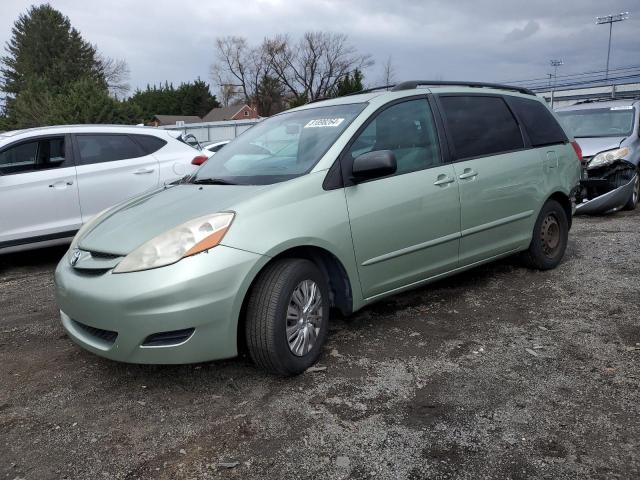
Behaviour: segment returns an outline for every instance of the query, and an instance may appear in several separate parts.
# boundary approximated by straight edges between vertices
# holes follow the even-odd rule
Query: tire
[[[536,221],[533,232],[532,240],[528,249],[523,255],[523,259],[528,267],[540,270],[546,270],[555,268],[561,261],[565,252],[568,240],[568,221],[566,212],[560,203],[554,200],[548,200],[544,205]]]
[[[270,372],[287,376],[299,374],[311,366],[318,360],[327,337],[330,305],[328,285],[324,275],[313,262],[303,259],[282,259],[274,262],[266,267],[259,275],[250,293],[246,311],[245,334],[248,351],[254,363]],[[313,296],[312,292],[318,295],[306,311],[301,305]],[[293,340],[290,344],[288,332]]]
[[[629,199],[622,209],[626,210],[633,210],[637,207],[640,194],[640,170],[636,174],[636,178],[633,192]]]

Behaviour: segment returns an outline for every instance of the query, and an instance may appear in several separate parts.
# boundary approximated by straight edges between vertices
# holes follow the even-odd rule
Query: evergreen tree
[[[69,83],[79,78],[89,78],[99,83],[105,83],[96,54],[96,49],[83,39],[78,31],[72,27],[68,18],[48,4],[31,7],[26,14],[21,14],[12,29],[12,36],[6,45],[7,55],[0,58],[0,74],[2,78],[2,88],[11,98],[15,98],[35,78],[42,79],[47,86],[47,91],[54,93],[63,92]]]
[[[362,73],[359,69],[355,69],[352,75],[348,73],[337,82],[335,90],[332,96],[334,97],[338,97],[353,93],[356,93],[363,90],[363,82],[364,77]]]
[[[284,110],[284,87],[280,81],[275,77],[264,74],[260,81],[257,89],[255,102],[260,116],[271,116]]]
[[[143,91],[137,90],[128,102],[140,108],[146,120],[151,120],[156,114],[173,115],[196,115],[202,117],[213,108],[220,106],[215,96],[211,94],[209,84],[199,79],[193,82],[182,83],[177,89],[166,81],[158,86],[148,87]]]

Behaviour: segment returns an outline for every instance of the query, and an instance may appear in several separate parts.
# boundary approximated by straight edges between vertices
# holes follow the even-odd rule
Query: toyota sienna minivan
[[[161,188],[103,211],[81,228],[56,270],[55,281],[62,324],[75,343],[98,355],[123,362],[168,364],[199,362],[232,357],[245,347],[255,364],[283,376],[300,373],[317,361],[326,341],[332,308],[347,315],[382,298],[518,252],[533,269],[555,268],[564,255],[572,216],[572,198],[580,178],[580,152],[543,101],[526,89],[488,84],[427,81],[401,83],[389,91],[379,90],[308,104],[266,119],[241,135],[178,185]]]

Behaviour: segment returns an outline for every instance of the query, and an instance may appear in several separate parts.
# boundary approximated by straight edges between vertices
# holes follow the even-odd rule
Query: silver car
[[[605,213],[623,209],[631,210],[636,208],[640,192],[640,139],[639,134],[640,100],[623,100],[595,101],[588,100],[569,107],[558,108],[556,112],[567,130],[573,134],[582,149],[584,170],[581,191],[579,192],[577,214],[586,214]]]
[[[90,218],[109,207],[173,181],[195,170],[191,162],[203,154],[176,138],[179,133],[146,127],[106,126],[88,126],[57,126],[0,133],[0,253],[70,242],[76,231]]]

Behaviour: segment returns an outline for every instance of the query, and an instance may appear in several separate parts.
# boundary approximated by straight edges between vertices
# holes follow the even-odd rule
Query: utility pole
[[[554,71],[553,78],[554,76],[553,87],[555,88],[557,81],[557,71],[558,67],[564,65],[564,61],[557,59],[553,59],[551,61],[550,59],[550,64],[553,68],[554,66]]]
[[[609,24],[609,33],[608,48],[606,66],[605,81],[608,80],[609,65],[611,48],[612,32],[612,27],[613,23],[620,22],[629,19],[629,12],[622,12],[622,13],[596,17],[596,24]]]

